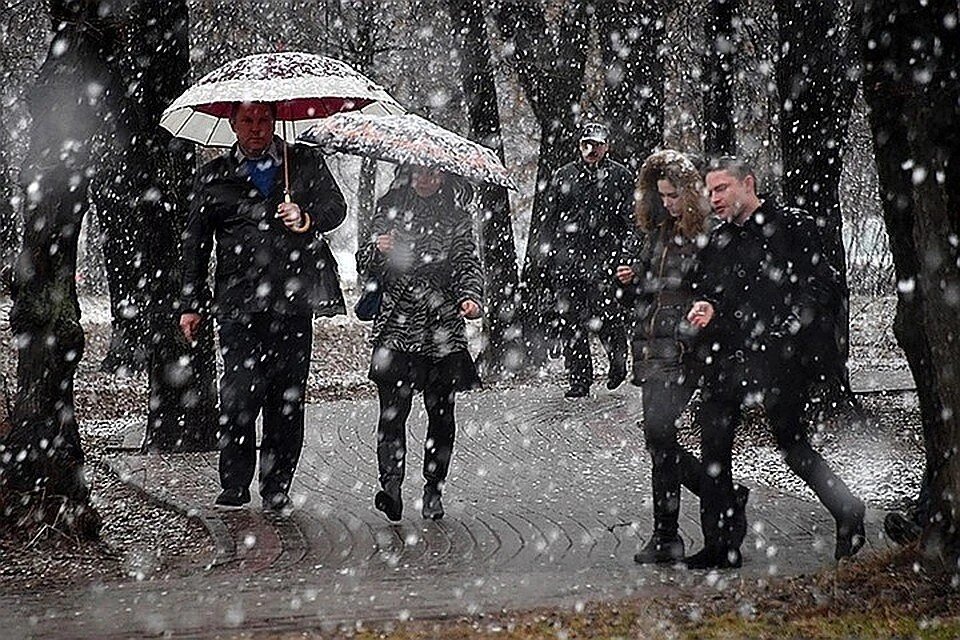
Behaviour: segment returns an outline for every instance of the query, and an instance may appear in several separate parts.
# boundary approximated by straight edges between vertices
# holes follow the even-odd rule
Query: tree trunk
[[[369,239],[372,219],[376,205],[375,199],[376,193],[377,161],[369,158],[363,158],[361,161],[358,190],[357,233],[358,247]],[[362,276],[358,272],[357,277],[358,288],[363,288]]]
[[[8,154],[9,144],[9,137],[6,129],[2,124],[2,104],[0,104],[0,294],[9,293],[12,276],[12,271],[19,239],[19,226],[16,212],[11,202],[13,195],[13,184],[9,170]]]
[[[644,159],[662,143],[664,120],[664,67],[661,51],[665,31],[662,2],[654,0],[628,0],[621,2],[608,2],[597,5],[597,16],[602,45],[602,57],[606,78],[604,98],[605,114],[612,130],[611,154],[637,172]]]
[[[736,140],[734,124],[734,102],[733,98],[735,57],[740,38],[733,24],[733,18],[739,7],[739,0],[719,0],[708,3],[704,26],[706,49],[704,58],[703,109],[703,139],[704,151],[708,156],[733,155],[736,151]]]
[[[776,73],[780,100],[780,138],[783,162],[783,190],[786,205],[804,208],[818,220],[826,260],[836,269],[840,277],[842,305],[834,327],[835,340],[844,365],[849,355],[849,302],[839,189],[847,131],[857,84],[849,70],[855,66],[856,40],[859,30],[859,19],[851,19],[845,27],[841,25],[839,1],[835,0],[777,0],[781,53]],[[849,372],[842,383],[849,388]]]
[[[84,348],[75,280],[78,235],[87,200],[90,143],[105,115],[104,105],[112,99],[108,93],[91,94],[90,86],[112,86],[114,78],[106,62],[115,56],[116,39],[107,2],[62,1],[49,3],[55,30],[49,53],[27,98],[33,118],[31,140],[22,177],[27,195],[23,249],[18,260],[10,324],[18,345],[18,384],[12,420],[13,428],[0,446],[0,499],[3,517],[19,517],[25,509],[34,511],[34,521],[57,521],[59,525],[91,539],[99,535],[100,517],[88,502],[89,494],[82,472],[84,459],[74,407],[73,377]]]
[[[505,0],[495,16],[504,41],[512,46],[510,58],[515,66],[519,80],[540,127],[540,146],[538,159],[537,182],[527,246],[520,284],[521,308],[526,366],[538,366],[545,361],[550,342],[550,321],[554,313],[550,287],[553,277],[545,267],[545,250],[551,239],[544,237],[547,213],[546,190],[555,169],[577,157],[576,138],[576,112],[584,91],[584,70],[587,52],[591,7],[587,2],[568,2],[560,19],[559,33],[555,41],[550,38],[542,6],[537,0]]]
[[[960,413],[960,342],[956,338],[956,319],[960,298],[960,252],[955,239],[960,235],[960,66],[960,36],[957,32],[957,2],[929,2],[922,6],[911,0],[892,3],[867,0],[864,11],[863,48],[865,63],[864,85],[875,144],[884,214],[899,284],[896,335],[907,356],[919,393],[931,503],[925,515],[923,549],[933,564],[956,575],[960,556]]]
[[[520,328],[514,325],[520,320],[518,314],[517,263],[507,189],[492,185],[482,185],[480,189],[481,231],[481,249],[486,282],[487,308],[483,322],[486,341],[480,360],[487,372],[495,376],[519,367],[523,357]],[[471,139],[494,149],[502,161],[504,157],[499,111],[489,44],[481,0],[446,0],[454,31],[460,35],[459,43],[462,80],[467,103]]]
[[[175,140],[158,125],[163,109],[185,90],[189,72],[188,9],[185,1],[159,3],[143,0],[136,7],[141,31],[137,34],[133,59],[139,61],[140,91],[134,95],[131,107],[137,115],[137,134],[129,151],[131,178],[138,186],[134,217],[150,222],[150,239],[142,244],[147,283],[148,368],[150,396],[146,437],[142,446],[144,450],[177,451],[215,450],[217,425],[215,357],[210,322],[202,331],[197,346],[189,346],[180,332],[177,304],[181,283],[180,238],[185,225],[192,174],[192,149],[185,143]]]

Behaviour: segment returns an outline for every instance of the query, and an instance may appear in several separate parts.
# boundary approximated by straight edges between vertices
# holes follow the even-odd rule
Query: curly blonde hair
[[[641,167],[636,184],[636,205],[635,214],[637,227],[645,232],[653,231],[659,224],[674,225],[681,236],[687,239],[692,239],[706,231],[709,212],[709,205],[703,196],[703,179],[693,162],[684,154],[674,150],[667,149],[650,154]],[[676,221],[671,215],[661,222],[654,220],[653,212],[659,198],[657,183],[661,179],[669,181],[680,193],[680,203],[681,215]]]

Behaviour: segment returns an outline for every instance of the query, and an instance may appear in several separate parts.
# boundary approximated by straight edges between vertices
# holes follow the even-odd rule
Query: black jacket
[[[269,311],[286,315],[332,315],[345,313],[336,262],[321,233],[334,229],[344,220],[346,213],[344,198],[320,154],[311,149],[289,147],[291,197],[311,219],[313,226],[305,233],[290,231],[275,215],[283,196],[282,166],[272,192],[265,198],[248,178],[233,151],[204,164],[197,177],[182,244],[183,264],[183,285],[181,293],[181,311],[234,317],[242,313]],[[208,265],[214,237],[216,241],[215,291],[211,297],[208,285]]]
[[[595,168],[580,160],[564,165],[554,173],[549,188],[544,234],[551,247],[549,255],[549,267],[556,276],[607,282],[612,280],[615,268],[624,257],[624,242],[633,231],[634,197],[634,179],[630,171],[622,165],[605,157]]]
[[[800,386],[812,381],[811,376],[821,375],[840,364],[833,337],[832,322],[839,305],[839,276],[824,258],[815,221],[805,211],[780,207],[770,198],[742,226],[723,221],[712,231],[707,245],[700,253],[693,282],[695,299],[711,301],[715,309],[715,318],[699,338],[700,346],[708,345],[707,383],[723,378],[737,385],[744,378],[764,384],[790,377]]]

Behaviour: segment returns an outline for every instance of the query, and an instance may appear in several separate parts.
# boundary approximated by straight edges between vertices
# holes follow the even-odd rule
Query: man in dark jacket
[[[198,175],[183,240],[183,280],[180,324],[186,339],[193,341],[205,317],[217,317],[224,370],[220,383],[220,492],[215,505],[225,508],[238,508],[250,501],[249,487],[256,463],[256,418],[263,411],[263,438],[261,442],[259,488],[264,508],[282,514],[291,508],[289,489],[303,443],[305,390],[312,345],[312,314],[331,315],[345,312],[335,262],[321,233],[337,227],[345,218],[346,202],[320,155],[294,147],[288,150],[290,194],[284,192],[283,142],[274,136],[275,113],[270,103],[242,103],[235,106],[229,121],[239,140],[229,153],[204,164]],[[209,295],[208,264],[214,240],[217,248],[214,295]]]
[[[584,127],[580,141],[581,159],[563,166],[553,174],[550,187],[547,220],[551,242],[548,265],[553,274],[557,308],[560,317],[565,361],[570,386],[565,395],[570,398],[587,396],[593,375],[589,344],[589,334],[597,332],[610,360],[607,387],[614,390],[626,377],[627,341],[622,311],[616,300],[615,270],[624,257],[623,245],[633,229],[633,177],[629,170],[607,157],[609,147],[607,126],[591,122]]]
[[[712,207],[721,221],[700,253],[698,271],[694,279],[695,301],[687,317],[691,323],[702,330],[701,340],[710,345],[704,376],[698,421],[702,431],[702,462],[709,474],[701,490],[701,521],[706,547],[684,561],[692,568],[739,567],[742,536],[733,532],[734,494],[731,473],[732,438],[744,406],[763,404],[778,445],[791,469],[814,491],[836,520],[836,559],[853,555],[864,544],[864,506],[809,444],[802,418],[809,387],[833,361],[823,356],[825,340],[832,344],[832,332],[823,332],[821,319],[836,306],[836,275],[823,257],[815,221],[803,211],[778,206],[772,199],[761,200],[756,191],[756,179],[751,169],[736,158],[722,158],[709,166],[705,180]]]

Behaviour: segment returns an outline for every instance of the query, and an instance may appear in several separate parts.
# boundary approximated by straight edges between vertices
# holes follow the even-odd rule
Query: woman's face
[[[443,172],[423,167],[416,167],[412,170],[411,177],[411,186],[420,198],[427,198],[433,195],[437,192],[444,181],[444,176]]]
[[[680,205],[679,207],[680,194],[675,185],[670,181],[666,179],[660,179],[657,183],[658,192],[665,208],[671,216],[678,218],[681,216]]]

